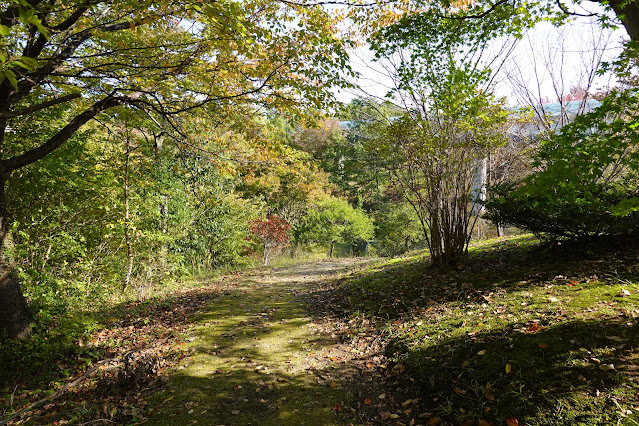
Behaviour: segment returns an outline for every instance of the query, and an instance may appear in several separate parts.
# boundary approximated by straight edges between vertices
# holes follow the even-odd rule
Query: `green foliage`
[[[362,210],[351,206],[346,200],[327,196],[318,200],[315,205],[308,213],[303,222],[293,229],[296,242],[309,244],[310,243],[329,244],[342,243],[354,246],[373,238],[374,234],[373,220]]]
[[[424,242],[424,234],[419,219],[414,210],[409,204],[405,203],[388,204],[385,210],[378,212],[375,219],[376,224],[375,241],[375,247],[379,255],[384,256],[395,256],[407,252],[418,242]]]
[[[34,313],[33,334],[29,339],[19,341],[8,339],[5,335],[0,336],[0,351],[3,355],[0,361],[0,383],[8,383],[16,377],[16,372],[20,372],[19,377],[27,383],[33,383],[41,386],[51,381],[60,381],[68,378],[71,373],[64,365],[76,363],[79,358],[88,364],[101,357],[98,350],[91,347],[78,345],[78,341],[84,338],[98,327],[95,321],[87,317],[76,314],[66,313],[60,310],[40,309]]]
[[[86,143],[87,139],[96,138],[96,142],[104,142],[91,130],[76,136],[65,146],[41,162],[16,171],[8,181],[6,199],[12,206],[13,258],[17,261],[19,275],[23,279],[25,292],[36,311],[46,306],[58,306],[79,304],[102,297],[117,276],[118,264],[113,262],[114,247],[108,243],[112,228],[117,220],[117,213],[112,198],[119,195],[113,190],[118,187],[114,170],[104,169],[108,159],[101,151]]]
[[[502,143],[503,136],[499,130],[505,119],[505,114],[500,105],[491,105],[491,97],[477,92],[474,97],[466,99],[467,105],[462,107],[456,97],[437,99],[436,104],[443,106],[421,117],[407,114],[402,118],[380,128],[377,138],[368,145],[374,151],[382,165],[389,173],[391,185],[415,211],[427,240],[433,261],[438,264],[454,264],[463,262],[473,225],[473,188],[480,164],[496,146]]]
[[[541,169],[519,182],[507,184],[493,189],[494,195],[487,203],[488,217],[501,223],[507,223],[524,228],[536,233],[546,233],[554,237],[578,238],[605,235],[619,235],[639,233],[639,215],[637,209],[637,198],[639,194],[639,121],[637,113],[639,109],[639,91],[634,89],[623,92],[613,92],[602,101],[602,105],[593,112],[577,117],[574,122],[563,127],[559,134],[553,135],[542,144],[536,156],[535,166]]]

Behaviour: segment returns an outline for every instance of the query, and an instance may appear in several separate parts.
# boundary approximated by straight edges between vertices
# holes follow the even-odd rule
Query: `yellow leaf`
[[[506,422],[507,426],[519,426],[519,423],[517,419],[513,417],[510,417],[506,419]]]
[[[506,364],[505,368],[506,374],[510,374],[512,370],[512,368],[510,364]]]

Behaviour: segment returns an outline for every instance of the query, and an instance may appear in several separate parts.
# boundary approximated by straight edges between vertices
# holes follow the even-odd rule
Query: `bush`
[[[576,118],[574,122],[562,128],[560,133],[552,136],[541,145],[534,164],[539,170],[521,181],[491,188],[491,196],[486,204],[488,218],[501,224],[511,224],[536,233],[546,233],[553,237],[583,238],[605,235],[623,235],[639,233],[639,119],[639,91],[635,89],[620,93],[614,92],[605,99],[597,110]]]
[[[344,244],[354,247],[373,238],[374,234],[373,220],[362,210],[352,207],[346,200],[329,196],[319,199],[302,220],[294,229],[295,241],[306,245],[316,243],[330,245],[330,257],[336,244]]]
[[[376,235],[375,234],[378,254],[384,256],[396,256],[404,253],[411,249],[416,242],[424,241],[424,235],[418,218],[413,208],[407,204],[396,204],[390,205],[387,210],[381,212],[376,219],[377,224]]]

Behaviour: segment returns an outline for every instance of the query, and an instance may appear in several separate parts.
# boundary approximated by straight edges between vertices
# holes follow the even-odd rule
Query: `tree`
[[[390,25],[399,24],[405,33],[419,34],[423,30],[418,26],[411,25],[418,21],[447,21],[456,26],[463,37],[493,38],[497,34],[512,34],[521,35],[521,31],[543,20],[551,21],[555,24],[566,23],[571,17],[597,17],[604,27],[623,25],[632,41],[639,42],[639,3],[635,0],[597,0],[589,7],[587,2],[579,1],[517,0],[490,0],[478,1],[458,0],[454,1],[438,0],[412,0],[414,1],[375,3],[363,2],[364,7],[351,8],[351,19],[362,23],[366,32],[371,33]]]
[[[251,105],[288,106],[299,104],[302,108],[320,104],[331,97],[327,87],[341,80],[338,72],[333,72],[336,66],[345,66],[346,56],[331,17],[319,7],[297,8],[276,1],[262,0],[241,2],[222,1],[203,4],[197,1],[175,2],[155,0],[131,1],[58,1],[22,0],[18,2],[3,2],[0,11],[0,63],[0,143],[2,150],[0,166],[0,327],[16,338],[28,333],[28,312],[6,250],[9,243],[10,218],[5,201],[4,189],[7,178],[13,172],[40,160],[62,146],[85,124],[107,110],[118,107],[131,107],[158,122],[164,118],[172,129],[179,113],[187,113],[199,107],[212,106],[220,118],[234,110],[255,110]],[[28,121],[45,120],[47,108],[64,104],[65,119],[39,133],[25,133],[22,129]],[[321,77],[325,85],[313,84]]]
[[[380,255],[385,256],[396,256],[406,252],[412,248],[415,243],[424,241],[424,234],[419,220],[410,204],[405,202],[387,203],[382,211],[376,211],[376,220],[375,247]]]
[[[533,126],[540,132],[555,132],[578,115],[591,110],[596,103],[594,96],[596,91],[595,83],[602,77],[599,72],[604,61],[610,57],[610,51],[618,51],[619,46],[612,46],[612,32],[591,19],[585,23],[566,25],[562,27],[544,31],[539,34],[533,33],[526,34],[520,46],[527,54],[511,58],[504,66],[506,76],[518,106],[530,108],[534,115]],[[570,53],[576,44],[581,48],[578,60]],[[551,89],[552,99],[545,96]]]
[[[283,249],[289,243],[290,239],[289,232],[291,228],[290,224],[284,219],[274,215],[269,215],[266,220],[258,219],[254,221],[250,224],[250,232],[261,240],[263,252],[263,262],[264,266],[268,266],[269,261]]]
[[[475,202],[473,190],[479,163],[483,161],[499,139],[497,131],[502,116],[499,109],[477,103],[475,111],[469,111],[467,116],[454,118],[436,113],[422,118],[408,115],[380,130],[379,139],[372,148],[378,153],[390,175],[391,182],[413,208],[419,219],[430,250],[432,262],[437,265],[457,265],[464,262],[474,222],[473,217],[479,213],[473,208]],[[485,122],[476,122],[481,116]]]
[[[635,89],[622,92],[613,92],[602,100],[602,105],[592,112],[580,116],[544,141],[535,156],[535,165],[538,171],[521,180],[498,186],[495,190],[496,194],[487,203],[488,217],[503,223],[509,223],[536,233],[544,233],[553,237],[583,238],[604,235],[636,235],[639,231],[639,188],[637,184],[639,173],[639,122],[637,114],[639,110],[639,91]]]
[[[472,228],[479,211],[474,198],[484,192],[487,156],[504,141],[503,125],[508,114],[491,94],[491,81],[503,58],[502,52],[508,52],[513,43],[507,39],[497,52],[488,51],[488,42],[470,31],[459,33],[459,28],[450,21],[417,15],[404,17],[399,23],[381,29],[372,39],[372,48],[385,68],[395,87],[389,95],[403,106],[405,113],[401,119],[388,120],[377,127],[378,136],[370,143],[370,147],[390,176],[391,184],[414,209],[419,219],[430,250],[433,263],[439,265],[458,265],[465,261]],[[406,28],[407,22],[413,22],[417,27]],[[502,30],[489,28],[490,32]]]
[[[329,245],[329,257],[332,257],[335,244],[345,243],[354,246],[373,238],[374,230],[372,219],[366,215],[364,211],[352,207],[346,200],[329,196],[326,196],[318,199],[315,206],[309,212],[301,224],[294,229],[296,240],[305,243],[316,243]]]

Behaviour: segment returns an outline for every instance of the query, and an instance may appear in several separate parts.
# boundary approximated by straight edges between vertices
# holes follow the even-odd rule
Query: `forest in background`
[[[555,88],[559,114],[553,115],[533,99],[525,109],[511,109],[493,93],[493,81],[513,44],[538,22],[550,21],[559,26],[581,14],[573,4],[491,2],[404,2],[335,9],[323,5],[270,1],[198,3],[134,1],[45,2],[24,0],[3,2],[0,17],[1,52],[0,107],[2,247],[0,297],[3,330],[12,338],[50,331],[63,316],[122,298],[147,298],[166,285],[215,271],[269,264],[275,257],[308,258],[338,255],[396,256],[416,247],[428,247],[434,265],[462,267],[472,236],[485,234],[490,219],[495,232],[512,225],[553,239],[635,234],[638,228],[637,43],[636,1],[623,5],[612,2],[591,13],[600,27],[623,26],[630,36],[621,54],[611,63],[594,54],[581,86]],[[332,87],[355,87],[347,53],[365,40],[395,84],[386,101],[359,97],[346,106],[335,103]],[[596,73],[614,73],[618,84],[597,91],[593,84]]]
[[[634,245],[621,260],[607,244],[639,235],[639,4],[637,0],[590,3],[536,0],[401,0],[375,4],[263,0],[201,2],[197,0],[12,0],[0,2],[0,381],[6,416],[16,419],[65,392],[66,382],[79,383],[109,361],[126,366],[117,373],[94,376],[76,389],[81,403],[59,414],[57,402],[45,405],[38,421],[73,413],[75,419],[140,421],[138,389],[153,394],[161,370],[178,358],[189,321],[213,300],[246,316],[243,297],[253,297],[253,316],[265,321],[270,308],[260,294],[278,300],[277,288],[285,288],[290,321],[301,315],[302,280],[289,287],[259,287],[236,277],[205,288],[213,275],[339,256],[407,257],[372,266],[360,276],[315,283],[320,291],[307,299],[307,310],[345,323],[336,325],[348,334],[361,324],[387,359],[407,361],[379,374],[393,382],[407,367],[420,384],[455,383],[444,401],[462,401],[475,394],[472,415],[440,400],[422,401],[423,407],[456,422],[480,422],[490,401],[498,400],[502,423],[521,407],[520,415],[532,416],[537,401],[556,409],[541,393],[525,404],[529,397],[521,374],[532,353],[561,348],[561,369],[584,349],[565,339],[566,327],[544,340],[543,329],[583,315],[587,320],[577,333],[601,355],[593,376],[612,391],[621,383],[629,396],[635,387],[614,366],[635,358],[619,358],[608,344],[611,336],[635,357],[630,335],[636,322]],[[569,62],[572,45],[559,37],[533,53],[533,80],[513,53],[523,43],[534,49],[527,32],[544,22],[571,32],[570,21],[587,20],[592,30],[578,65]],[[362,95],[345,104],[336,101],[336,90],[360,90],[367,80],[350,60],[364,46],[373,54],[369,62],[384,72],[390,87],[384,97]],[[470,241],[506,232],[530,232],[536,236],[488,244],[473,252]],[[580,252],[555,268],[555,248],[563,245],[594,253],[583,266]],[[520,328],[528,349],[507,358],[512,333]],[[590,392],[588,370],[560,382]],[[411,415],[404,407],[373,414],[384,421]],[[482,357],[442,369],[452,353]],[[510,84],[513,100],[498,95],[497,82]],[[557,380],[556,370],[539,361],[546,381]],[[87,404],[101,394],[115,411]],[[616,412],[610,399],[593,422]],[[477,379],[455,384],[460,367]],[[592,333],[596,320],[616,331]],[[612,28],[628,33],[618,42],[609,34]],[[378,373],[389,366],[376,353],[376,368]],[[491,377],[500,377],[502,389],[490,388]],[[551,251],[536,255],[538,240]],[[535,257],[540,273],[525,267]],[[251,322],[233,324],[222,317],[232,331]],[[466,323],[475,308],[482,318]],[[154,352],[133,360],[128,354]],[[610,84],[599,86],[600,76],[608,77]],[[491,298],[502,300],[493,310]]]

